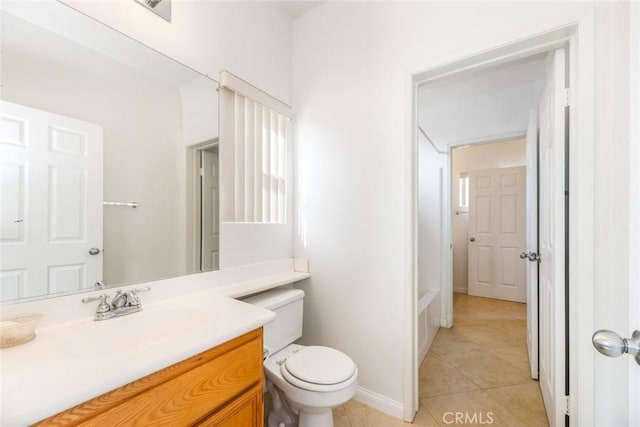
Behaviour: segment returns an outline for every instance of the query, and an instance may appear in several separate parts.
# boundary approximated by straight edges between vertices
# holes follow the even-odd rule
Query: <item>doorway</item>
[[[451,194],[452,200],[453,288],[454,292],[475,296],[499,299],[522,303],[526,302],[526,267],[518,255],[526,250],[525,221],[526,142],[523,137],[518,139],[452,148],[452,183]]]
[[[186,258],[188,271],[207,271],[219,269],[219,226],[220,222],[219,207],[219,141],[215,139],[187,147],[187,204],[186,220],[187,234],[187,251]]]
[[[524,302],[531,293],[526,288],[534,289],[537,298],[537,282],[524,285],[529,267],[518,255],[527,251],[524,225],[526,176],[523,166],[526,150],[524,136],[528,130],[531,110],[539,111],[543,115],[561,114],[559,119],[542,118],[548,128],[542,132],[552,137],[547,143],[555,161],[546,164],[554,170],[546,172],[541,191],[548,195],[547,210],[543,210],[544,223],[548,224],[553,249],[546,258],[549,266],[545,277],[549,279],[543,300],[544,306],[531,308],[536,316],[528,316],[528,326],[537,330],[537,311],[541,309],[544,315],[541,334],[543,394],[551,425],[559,425],[564,422],[563,397],[568,394],[565,361],[569,359],[565,353],[568,321],[565,317],[565,291],[564,256],[566,252],[564,230],[568,207],[565,203],[564,149],[565,145],[564,104],[548,110],[551,104],[558,104],[558,94],[564,92],[565,76],[553,73],[558,56],[564,60],[564,50],[555,45],[550,51],[544,50],[531,55],[474,70],[450,74],[418,84],[418,122],[421,130],[438,151],[449,154],[448,166],[452,185],[443,187],[443,192],[450,194],[442,199],[452,200],[450,210],[458,215],[451,217],[451,228],[443,232],[443,239],[453,243],[444,255],[449,257],[451,268],[441,271],[442,326],[451,326],[454,320],[451,304],[456,276],[456,256],[463,252],[461,248],[468,247],[467,257],[471,260],[468,272],[467,294]],[[522,146],[520,164],[506,168],[454,171],[453,155],[470,146],[496,139],[508,140],[515,134],[519,134]],[[464,243],[455,246],[456,218],[470,213],[472,217]],[[538,343],[529,342],[532,375],[538,370]],[[498,241],[504,234],[509,244],[501,245]],[[421,96],[428,98],[431,103],[422,101]],[[474,155],[474,160],[482,159],[482,155]],[[418,248],[418,261],[422,255]],[[563,156],[558,156],[558,146]],[[534,343],[535,355],[531,349]]]
[[[205,149],[200,149],[200,198],[199,202],[200,212],[200,271],[204,271],[215,270],[219,268],[219,197],[219,189],[218,146],[214,145]]]

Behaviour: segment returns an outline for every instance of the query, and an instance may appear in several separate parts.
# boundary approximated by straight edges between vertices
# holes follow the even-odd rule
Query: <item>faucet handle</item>
[[[101,302],[106,300],[106,299],[110,297],[106,294],[103,294],[98,296],[88,297],[82,298],[81,302],[86,304],[87,303],[88,303],[100,300]]]
[[[125,293],[127,297],[127,305],[130,306],[139,306],[140,302],[139,298],[137,294],[140,292],[144,292],[152,290],[151,289],[151,288],[147,286],[148,287],[132,289],[126,292]]]
[[[106,294],[103,294],[98,296],[92,297],[86,297],[81,300],[82,303],[88,303],[96,301],[100,301],[96,309],[96,313],[105,313],[109,311],[110,311],[110,306],[107,300],[110,297]]]
[[[125,292],[126,298],[127,296],[127,301],[126,305],[129,306],[138,306],[140,305],[140,301],[136,291],[136,289]]]

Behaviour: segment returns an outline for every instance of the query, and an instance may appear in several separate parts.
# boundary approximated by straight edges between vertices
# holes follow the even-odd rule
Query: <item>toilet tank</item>
[[[298,289],[288,288],[278,288],[267,291],[242,299],[244,302],[267,309],[276,313],[276,318],[271,322],[264,326],[264,346],[270,356],[290,344],[302,336],[303,316],[303,303],[304,291]]]

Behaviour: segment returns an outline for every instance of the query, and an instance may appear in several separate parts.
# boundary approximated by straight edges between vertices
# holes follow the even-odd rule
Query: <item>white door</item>
[[[532,111],[530,114],[526,138],[526,252],[534,255],[538,253],[538,164],[538,126],[537,111]],[[527,346],[532,379],[538,379],[538,262],[525,256],[522,262],[526,263],[527,313]]]
[[[216,149],[205,150],[201,151],[201,219],[202,223],[201,232],[201,270],[204,271],[219,269],[219,223],[218,216],[219,212],[218,208],[219,204],[218,181],[218,154]]]
[[[564,296],[565,272],[565,191],[564,184],[565,116],[564,111],[566,100],[565,89],[565,54],[563,48],[549,54],[546,84],[540,101],[539,116],[540,186],[539,246],[540,256],[539,277],[539,381],[549,421],[552,426],[564,425],[563,401],[565,382],[565,304]]]
[[[469,172],[469,238],[468,251],[469,257],[468,280],[468,293],[471,295],[520,302],[526,302],[526,287],[525,266],[518,257],[525,247],[525,167],[512,167]]]
[[[102,127],[97,125],[0,100],[0,300],[6,300],[90,288],[97,281],[102,279],[102,143]],[[101,251],[95,255],[88,253],[92,247]]]
[[[608,82],[614,75],[618,80],[606,85],[607,93],[600,101],[597,120],[602,127],[596,130],[601,137],[600,143],[606,143],[606,150],[596,151],[596,182],[599,186],[594,193],[597,204],[593,258],[598,261],[594,268],[594,282],[593,305],[588,313],[593,319],[592,333],[597,329],[609,330],[624,338],[631,338],[635,330],[640,335],[640,2],[634,1],[626,4],[612,5],[621,32],[630,20],[629,43],[620,37],[616,39],[615,61],[607,60],[607,69],[601,78]],[[606,357],[589,346],[586,350],[592,352],[592,359],[585,357],[585,364],[593,371],[593,395],[593,425],[640,426],[640,363],[636,363],[633,356],[626,354],[613,358]],[[629,63],[628,83],[624,74]],[[640,339],[636,339],[636,349],[640,344]]]

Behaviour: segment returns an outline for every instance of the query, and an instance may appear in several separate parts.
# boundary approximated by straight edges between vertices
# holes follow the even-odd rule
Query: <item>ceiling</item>
[[[527,128],[529,114],[532,109],[537,110],[546,75],[546,54],[541,54],[471,73],[450,77],[425,84],[418,89],[418,123],[437,147],[443,150],[448,146],[455,146],[473,142],[495,140],[524,135]]]

